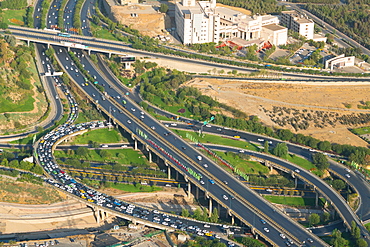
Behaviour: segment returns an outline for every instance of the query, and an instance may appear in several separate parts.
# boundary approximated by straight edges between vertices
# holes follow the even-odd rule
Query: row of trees
[[[62,0],[60,6],[60,10],[58,12],[58,26],[62,31],[64,28],[64,21],[63,16],[66,4],[67,4],[68,0]]]
[[[4,0],[0,2],[0,8],[5,9],[22,9],[28,6],[27,0]]]
[[[28,6],[26,10],[26,14],[24,18],[25,25],[28,27],[34,27],[34,19],[33,15],[34,11],[34,7],[32,6]]]
[[[210,117],[211,113],[217,110],[217,108],[223,108],[229,112],[233,113],[234,117],[230,117],[222,114],[212,114],[215,116],[214,123],[220,125],[266,135],[283,140],[304,145],[316,149],[327,152],[333,152],[342,155],[359,164],[364,164],[368,159],[370,162],[370,149],[363,147],[357,147],[345,144],[341,144],[331,143],[327,141],[321,141],[315,138],[301,134],[296,134],[287,129],[273,129],[262,124],[257,116],[246,116],[246,114],[237,110],[232,107],[221,104],[209,97],[202,95],[198,89],[191,87],[178,87],[185,81],[190,78],[179,71],[167,71],[162,68],[155,68],[149,73],[147,73],[147,77],[143,77],[140,87],[140,92],[143,98],[154,104],[158,103],[158,96],[165,104],[157,106],[177,106],[186,108],[193,114],[195,119],[206,119]],[[283,143],[274,151],[278,157],[283,157],[287,153]],[[327,163],[320,163],[315,163],[319,170],[326,170]],[[320,153],[317,159],[321,160]],[[345,119],[340,118],[340,121],[345,121]],[[362,114],[363,116],[366,117],[366,114]],[[178,112],[172,112],[178,114]]]
[[[41,30],[42,28],[43,30],[46,26],[46,17],[48,13],[49,7],[50,9],[51,0],[43,0],[41,6],[40,23]]]
[[[286,10],[285,6],[284,5],[278,6],[276,1],[272,0],[220,0],[217,2],[227,5],[236,7],[240,7],[251,11],[253,15],[254,14],[258,14],[275,13],[279,13],[282,11]]]
[[[131,43],[134,49],[139,49],[151,52],[155,52],[189,58],[190,59],[200,59],[213,62],[251,68],[264,69],[264,67],[258,64],[220,58],[212,56],[212,57],[206,55],[189,53],[187,52],[170,49],[164,46],[160,45],[159,41],[148,36],[144,36],[140,35],[139,31],[123,25],[114,23],[114,22],[97,10],[97,17],[94,18],[94,23],[100,23],[100,20],[108,24],[108,28],[117,39],[126,43]],[[273,8],[274,10],[266,11],[270,13],[275,12],[279,12],[285,8],[284,6],[277,7],[276,2],[269,2],[272,0],[259,1],[251,3],[243,1],[238,1],[222,0],[221,3],[233,6],[242,7],[247,5],[253,11],[255,5],[257,13],[261,14],[265,12],[257,10],[264,10],[267,8]],[[284,67],[276,66],[270,66],[268,69],[280,71],[301,73],[325,75],[327,76],[338,75],[342,75],[358,77],[364,77],[369,76],[365,73],[343,73],[335,72],[331,73],[313,69],[306,69],[292,68],[288,69]],[[134,36],[124,36],[119,32],[115,29],[117,29],[130,34]],[[284,61],[281,64],[289,63],[289,60],[283,58]]]
[[[203,211],[201,208],[197,207],[192,214],[187,209],[183,208],[181,214],[181,216],[186,217],[190,217],[200,221],[210,222],[214,223],[218,223],[219,217],[217,208],[213,208],[213,210],[210,217],[208,215],[208,210],[205,208],[203,208]]]
[[[365,46],[365,47],[370,48],[370,39],[369,35],[370,31],[370,15],[368,12],[368,5],[355,3],[350,2],[349,4],[334,5],[330,5],[322,4],[318,5],[308,4],[306,7],[308,11],[309,11],[338,29]]]
[[[21,169],[23,170],[30,171],[37,174],[43,174],[43,170],[41,166],[39,166],[39,165],[24,161],[20,161],[20,162],[16,159],[14,159],[9,162],[8,159],[4,158],[3,158],[0,165],[8,167]]]
[[[82,6],[85,1],[86,0],[78,0],[76,4],[75,3],[75,8],[74,13],[75,13],[73,17],[73,27],[77,29],[81,30],[81,22],[80,13]]]

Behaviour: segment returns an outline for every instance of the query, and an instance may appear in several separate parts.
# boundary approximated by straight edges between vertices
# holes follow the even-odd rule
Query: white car
[[[298,169],[293,170],[297,173],[300,173],[300,170]]]
[[[262,229],[264,230],[264,231],[268,233],[269,231],[270,230],[266,227]]]
[[[264,139],[257,139],[258,141],[263,142],[264,142]]]
[[[350,178],[350,175],[348,173],[344,175],[345,177]]]
[[[206,224],[203,226],[206,228],[210,228],[210,225]]]
[[[228,197],[225,195],[223,195],[223,199],[226,200],[228,200]]]

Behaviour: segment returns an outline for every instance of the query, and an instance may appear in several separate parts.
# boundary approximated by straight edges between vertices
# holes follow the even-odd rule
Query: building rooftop
[[[195,6],[183,6],[180,2],[178,3],[177,4],[179,8],[183,14],[200,14],[202,13],[201,8],[197,3]]]
[[[281,26],[274,24],[269,24],[271,25],[266,25],[262,27],[273,31],[277,31],[287,29],[286,27]]]
[[[268,15],[263,15],[262,17],[262,21],[264,21],[277,18],[276,16]]]
[[[246,15],[238,11],[224,7],[216,7],[215,9],[215,13],[217,14],[224,15],[233,16],[242,15]]]
[[[295,21],[302,24],[307,23],[313,23],[313,21],[306,16],[294,10],[290,10],[292,11],[282,11],[283,14],[287,14],[293,17]]]
[[[259,39],[249,40],[248,41],[244,39],[236,37],[232,37],[234,38],[228,39],[232,42],[237,45],[245,47],[251,46],[255,44],[260,45],[265,42],[264,41],[263,39]]]

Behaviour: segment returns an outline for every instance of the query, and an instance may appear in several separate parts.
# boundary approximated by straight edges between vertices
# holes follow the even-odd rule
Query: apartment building
[[[283,11],[280,19],[281,23],[290,29],[309,39],[313,39],[314,37],[314,22],[306,16],[302,14],[301,14],[294,10],[290,11]]]

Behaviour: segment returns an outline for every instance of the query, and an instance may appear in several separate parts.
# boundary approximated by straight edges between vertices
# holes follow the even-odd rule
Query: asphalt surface
[[[80,43],[84,45],[88,46],[89,49],[102,49],[107,50],[108,46],[109,51],[113,53],[116,52],[120,53],[134,54],[135,56],[150,57],[165,58],[176,59],[176,61],[192,62],[196,64],[211,66],[215,67],[217,69],[237,69],[238,71],[246,73],[259,71],[258,69],[248,68],[224,64],[220,64],[196,59],[190,60],[188,58],[176,57],[155,53],[132,49],[129,45],[122,44],[121,42],[107,40],[97,39],[90,37],[76,35],[72,35],[72,37],[68,39],[63,39],[64,41],[68,41]],[[55,42],[61,40],[58,36],[49,32],[41,30],[33,30],[12,26],[8,28],[12,33],[18,37],[23,37],[25,38],[39,40],[39,42],[44,42],[46,43],[51,41]],[[369,81],[365,78],[354,78],[344,79],[345,77],[340,78],[336,77],[324,76],[302,74],[298,74],[288,73],[285,72],[280,74],[284,77],[299,78],[311,80],[327,78],[332,78],[337,79],[337,81],[349,80],[352,81]]]
[[[143,122],[148,126],[154,126],[157,130],[157,127],[162,128],[162,131],[168,131],[159,124],[155,121],[151,121],[150,117],[147,117],[144,113],[145,117]],[[102,105],[102,101],[104,101],[108,104],[103,103],[103,107],[109,111],[113,113],[111,114],[114,116],[115,111],[112,112],[112,109],[116,109],[112,107],[116,107],[113,105],[109,105],[107,100],[103,100],[98,103]],[[144,127],[141,131],[147,135],[148,138],[148,134],[150,134],[149,136],[153,138],[158,137],[157,135],[152,135],[151,131],[148,129],[144,129]],[[193,160],[192,164],[193,166],[195,162],[197,162],[196,155],[193,155],[197,152],[194,153],[194,150],[191,151],[191,152],[187,154],[190,158],[190,156],[194,156],[192,159]],[[216,193],[221,191],[226,186],[218,186],[213,185],[211,186],[216,189],[215,190]],[[181,150],[182,146],[176,145],[175,143],[177,143],[180,141],[177,139],[171,141],[175,141],[175,142],[174,145],[178,150]],[[213,168],[217,168],[212,166],[212,174],[217,176],[218,175],[220,176],[225,175],[221,173],[217,174],[214,170],[213,172]],[[120,118],[121,119],[116,119],[123,123],[127,122],[127,120],[123,117],[119,116]],[[192,165],[193,170],[197,171],[196,167],[197,168],[202,171],[202,167],[201,166],[193,167]],[[137,110],[136,112],[136,116],[139,120],[141,115],[138,115],[137,113],[140,111],[139,108],[136,108]],[[85,86],[87,87],[84,87],[89,94],[88,90],[89,86]],[[141,126],[137,125],[139,126],[135,126],[137,131]],[[130,107],[130,102],[128,100],[127,107]],[[267,205],[266,205],[269,209],[267,210],[271,210],[271,206]],[[185,143],[183,143],[179,145],[188,145]],[[152,144],[153,145],[152,148],[157,148],[156,146]],[[91,96],[94,91],[91,91],[90,94]],[[238,184],[234,184],[233,187],[236,187],[237,185]],[[184,158],[185,160],[183,160],[183,161],[187,162],[186,158]],[[269,235],[273,235],[271,231],[269,234]],[[103,80],[104,82],[103,78],[100,78],[102,82]],[[166,146],[166,143],[162,143],[162,144]],[[187,153],[185,150],[181,152]],[[235,200],[235,202],[239,202],[239,200]],[[235,204],[233,200],[233,204],[235,207]],[[275,217],[273,218],[276,218],[276,214],[274,214]],[[224,68],[224,65],[222,65],[222,68]],[[172,135],[168,138],[170,138],[174,135]],[[245,193],[245,192],[241,194],[244,195]],[[183,159],[183,157],[181,157],[181,160]],[[77,74],[74,76],[77,77]],[[173,154],[172,157],[175,157]],[[260,203],[257,205],[260,206]],[[278,239],[281,241],[281,238]],[[131,107],[133,108],[135,109],[135,107]],[[305,234],[306,235],[307,235],[306,231]],[[132,117],[132,116],[133,115],[129,116]],[[169,148],[172,149],[172,147]],[[240,208],[238,207],[237,207],[238,209]],[[234,210],[234,211],[238,212],[235,210]],[[61,54],[62,56],[62,51]],[[149,130],[148,132],[146,131]],[[185,149],[188,150],[190,149]],[[207,184],[209,187],[208,183]],[[220,188],[215,188],[218,187]],[[300,240],[303,241],[305,240]],[[147,52],[146,54],[148,54]],[[93,71],[92,69],[91,71]],[[112,93],[114,93],[113,91]],[[98,95],[97,93],[96,95]],[[133,104],[132,106],[134,106]],[[156,140],[155,138],[154,140]],[[176,159],[178,160],[180,159]],[[217,183],[215,184],[217,185]],[[246,195],[248,195],[247,193]],[[274,213],[276,213],[275,211]],[[280,222],[279,220],[278,222]],[[81,77],[80,78],[81,80]],[[147,120],[148,119],[150,120]],[[151,125],[152,124],[154,125]],[[220,190],[217,190],[218,189]],[[271,213],[270,214],[271,216]],[[316,244],[317,246],[317,243]]]
[[[203,167],[196,164],[198,155],[202,155],[193,149],[186,143],[176,137],[172,134],[167,137],[165,142],[163,133],[169,133],[165,127],[146,114],[141,114],[141,109],[127,99],[126,109],[130,112],[128,115],[119,112],[117,106],[108,101],[102,99],[109,97],[100,94],[95,87],[88,85],[81,88],[103,107],[107,112],[111,112],[116,122],[124,123],[129,129],[135,133],[141,133],[145,134],[147,143],[150,147],[158,152],[161,152],[173,161],[177,160],[180,164],[184,164],[195,172],[202,175],[202,180],[206,183],[202,186],[199,181],[197,185],[206,189],[222,202],[224,200],[223,195],[235,193],[235,197],[230,208],[245,219],[254,219],[259,216],[250,217],[255,214],[246,206],[242,198],[250,198],[250,203],[254,205],[258,205],[258,209],[267,215],[274,218],[275,222],[284,222],[284,228],[293,235],[298,236],[301,242],[306,241],[307,238],[316,238],[300,227],[299,227],[284,215],[276,211],[274,207],[243,185],[238,181],[208,160],[204,156],[203,160],[210,164],[207,172],[205,172]],[[120,95],[120,99],[114,99],[116,103],[122,105],[121,101],[125,96],[115,91],[114,87],[110,88],[107,83],[101,83],[105,81],[99,74],[92,73],[96,78],[100,85],[104,86],[107,93],[111,99]],[[279,235],[281,230],[277,230],[271,226],[268,235],[273,241],[280,245],[286,244]],[[221,183],[216,183],[211,185],[207,182],[214,177],[230,177],[229,185],[232,189],[231,191]],[[57,55],[64,66],[71,66],[70,58],[67,60],[65,51]],[[75,81],[81,86],[83,82],[83,77],[72,72],[70,74]],[[94,71],[93,67],[84,61],[85,70]],[[262,222],[260,227],[256,222],[256,227],[259,231],[264,232]],[[167,142],[168,140],[172,142],[177,152],[171,151],[174,147]],[[155,127],[155,132],[145,126]],[[180,150],[186,154],[189,158],[182,156]],[[182,146],[188,146],[186,150],[182,150]],[[212,170],[212,175],[205,175]],[[131,120],[129,125],[126,120]],[[145,124],[143,127],[140,122]]]
[[[325,29],[330,31],[333,34],[335,31],[335,36],[337,36],[341,39],[344,40],[350,44],[354,47],[359,47],[363,53],[369,56],[370,56],[370,50],[360,44],[356,41],[346,35],[329,24],[320,19],[313,14],[304,9],[301,4],[287,3],[279,3],[284,5],[289,4],[291,9],[293,9],[305,14],[309,17],[313,19],[314,21],[320,25],[325,25]]]
[[[302,169],[298,166],[275,157],[269,156],[262,153],[253,153],[253,155],[270,161],[287,168],[292,171],[298,169],[301,171],[297,175],[303,178],[313,184],[325,194],[336,208],[339,213],[342,214],[344,220],[350,225],[353,220],[360,226],[363,236],[369,236],[367,231],[360,222],[358,216],[355,215],[346,202],[343,197],[322,180],[308,171]],[[341,175],[345,179],[347,183],[351,183],[358,191],[362,201],[357,213],[364,220],[368,219],[370,216],[369,208],[367,203],[370,203],[369,198],[369,186],[364,177],[356,172],[351,172],[351,177],[349,178],[345,177],[344,174],[348,173],[345,169],[346,167],[336,162],[330,162],[330,169]],[[269,145],[273,147],[277,144],[281,142],[280,140],[236,130],[227,129],[217,126],[211,125],[211,127],[204,127],[202,132],[204,132],[231,137],[238,135],[242,139],[261,144],[261,147],[266,140],[273,143]],[[314,151],[310,151],[310,149],[299,146],[290,143],[286,143],[290,152],[302,156],[308,160],[312,160],[312,155]],[[185,124],[177,124],[176,128],[189,128],[189,125]],[[247,150],[243,150],[247,153],[251,152]],[[197,125],[200,127],[201,123]],[[169,125],[171,122],[167,122]]]

